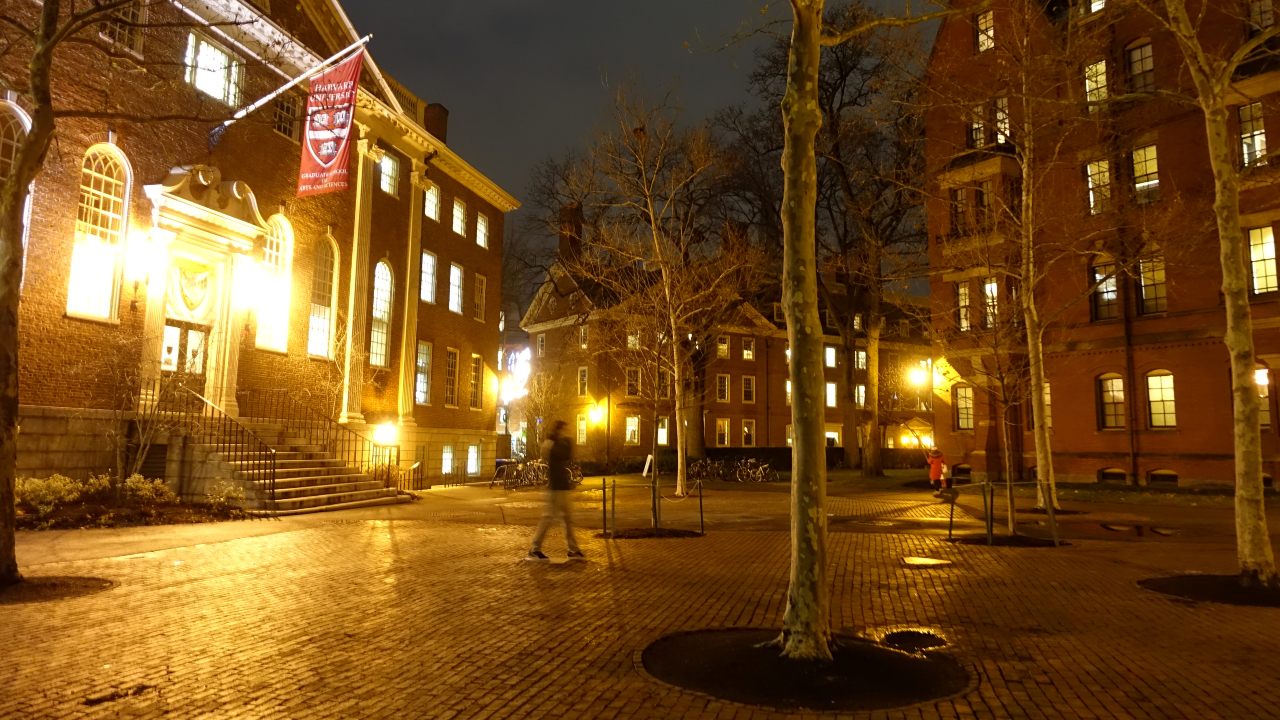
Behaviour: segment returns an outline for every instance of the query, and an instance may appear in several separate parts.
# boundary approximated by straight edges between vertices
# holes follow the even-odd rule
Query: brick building
[[[1037,248],[1060,247],[1035,297],[1053,318],[1044,336],[1054,472],[1059,482],[1195,483],[1233,481],[1232,404],[1216,232],[1212,212],[1214,190],[1201,112],[1157,93],[1191,91],[1178,44],[1140,9],[1107,0],[1034,3],[998,2],[989,9],[948,19],[940,27],[927,75],[936,103],[927,117],[931,290],[938,357],[946,358],[947,372],[938,374],[938,442],[954,466],[977,477],[999,477],[1003,455],[1010,454],[1016,474],[1033,474],[1035,459],[1029,409],[1020,401],[1009,406],[1007,448],[990,375],[976,370],[994,363],[995,333],[1019,321],[1011,311],[1018,286],[999,266],[1011,253],[1009,229],[991,218],[1017,206],[1024,184],[1036,182]],[[1280,115],[1280,73],[1273,61],[1244,65],[1234,89],[1232,120],[1241,165],[1255,164],[1244,176],[1241,210],[1251,274],[1259,394],[1264,398],[1262,443],[1268,482],[1280,455],[1269,388],[1272,367],[1280,360],[1280,287],[1277,283],[1273,224],[1280,218],[1274,168],[1254,162],[1265,152],[1266,126]],[[1236,46],[1274,21],[1270,0],[1208,4],[1200,32],[1208,45]],[[1063,108],[1052,122],[1029,123],[1014,90],[1015,65],[1032,57],[1059,59],[1057,74],[1040,74],[1026,85]],[[1044,159],[1042,175],[1023,177],[1027,147]],[[993,263],[973,262],[975,246],[989,248]]]
[[[296,428],[282,426],[279,403],[369,440],[376,426],[390,426],[379,437],[429,478],[449,472],[479,475],[493,467],[503,219],[519,203],[448,148],[446,108],[421,101],[386,74],[366,54],[353,127],[348,191],[296,198],[305,83],[232,126],[211,151],[208,122],[60,121],[55,146],[32,190],[20,318],[22,329],[20,475],[99,472],[112,466],[104,424],[131,416],[119,413],[121,367],[136,367],[144,405],[168,377],[181,376],[183,385],[252,431],[298,440]],[[61,49],[53,97],[61,107],[97,107],[105,96],[127,112],[228,116],[354,42],[358,35],[336,0],[231,0],[192,8],[162,2],[125,10],[126,19],[156,25],[144,28],[109,22],[84,32],[85,39],[127,59],[111,61],[96,49],[74,45]],[[339,475],[342,482],[286,482],[281,471],[278,510],[369,499],[360,460],[316,475]],[[28,127],[29,108],[12,95],[0,103],[1,153]],[[172,442],[148,466],[167,469],[171,482],[190,475]],[[19,52],[0,58],[0,72],[13,79],[26,73]],[[33,17],[40,6],[28,3],[14,10]]]
[[[566,421],[575,436],[578,459],[613,468],[623,458],[642,458],[658,448],[675,446],[674,384],[666,371],[656,369],[652,349],[656,340],[651,331],[633,330],[612,311],[616,300],[597,283],[571,276],[562,263],[555,263],[526,312],[520,326],[528,333],[531,353],[530,395],[522,402],[523,420],[531,438],[539,437],[537,428],[554,418]],[[691,441],[709,448],[789,447],[791,420],[787,332],[776,290],[740,305],[706,342],[703,367],[691,396],[697,407],[689,415],[702,421],[690,432]],[[929,337],[915,313],[894,312],[881,348],[882,420],[886,447],[917,447],[931,443],[932,410],[930,394],[908,384],[910,369],[931,367]],[[824,416],[828,447],[861,446],[862,434],[857,431],[860,408],[847,402],[845,388],[851,376],[858,387],[855,396],[865,399],[866,351],[860,348],[848,361],[833,323],[826,326],[824,360],[827,402]],[[924,297],[900,296],[899,305],[925,303]],[[850,375],[844,365],[851,360],[855,365]]]

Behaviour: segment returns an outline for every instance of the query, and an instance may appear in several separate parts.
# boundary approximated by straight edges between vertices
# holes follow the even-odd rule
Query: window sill
[[[254,345],[255,349],[266,353],[284,357],[288,356],[287,350],[280,350],[275,348],[265,347]]]
[[[65,312],[63,318],[73,320],[113,326],[117,326],[122,323],[118,317],[100,317],[76,314],[77,313]]]
[[[309,360],[325,362],[329,362],[333,360],[331,356],[308,354],[307,357]]]
[[[443,406],[447,409],[458,409],[458,406],[454,405],[449,405],[447,404]]]

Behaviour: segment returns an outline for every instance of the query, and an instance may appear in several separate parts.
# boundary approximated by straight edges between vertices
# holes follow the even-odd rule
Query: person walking
[[[929,452],[927,458],[929,465],[929,478],[930,482],[935,488],[935,497],[940,497],[943,491],[947,490],[947,480],[944,476],[944,470],[946,466],[946,461],[944,455],[937,447],[933,447]]]
[[[545,561],[549,559],[541,550],[544,539],[552,524],[558,519],[563,522],[569,559],[586,559],[580,550],[573,532],[571,513],[571,472],[569,466],[572,456],[572,443],[564,431],[567,424],[563,421],[556,421],[543,447],[548,463],[548,477],[549,481],[543,515],[537,528],[528,555],[528,560]]]

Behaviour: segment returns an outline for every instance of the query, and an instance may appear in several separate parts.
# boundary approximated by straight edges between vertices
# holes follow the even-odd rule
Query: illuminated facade
[[[355,116],[348,191],[297,199],[303,93],[288,93],[231,127],[211,152],[208,123],[59,120],[58,143],[33,187],[20,315],[22,343],[19,475],[99,472],[114,466],[105,436],[126,395],[154,404],[173,378],[227,416],[253,427],[271,424],[263,394],[282,392],[294,403],[371,441],[377,425],[381,443],[399,445],[401,464],[428,479],[445,474],[482,475],[493,471],[503,216],[519,204],[446,146],[447,110],[421,101],[366,59]],[[290,3],[219,2],[203,8],[205,24],[239,19],[223,26],[167,27],[192,20],[167,3],[147,6],[153,29],[106,25],[92,40],[133,54],[166,88],[164,97],[94,49],[72,49],[58,88],[72,98],[110,86],[122,97],[186,110],[216,108],[225,117],[352,43],[358,36],[339,5],[329,0]],[[12,96],[0,103],[0,172],[6,171],[30,110]],[[176,482],[174,450],[160,445],[146,465]],[[368,500],[349,482],[329,492],[329,503]],[[15,78],[25,70],[12,54],[0,60],[0,72]],[[122,376],[141,392],[121,392]]]

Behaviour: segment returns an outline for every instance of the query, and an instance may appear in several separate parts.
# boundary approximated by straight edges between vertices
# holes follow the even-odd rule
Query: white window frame
[[[465,201],[455,197],[453,205],[452,228],[453,232],[464,237],[466,236],[466,226],[467,218]]]
[[[90,147],[82,158],[79,194],[79,215],[75,223],[75,236],[69,273],[67,315],[76,318],[113,322],[118,318],[123,266],[122,260],[129,226],[129,216],[133,177],[131,167],[123,153],[113,144],[101,143]],[[118,166],[120,178],[110,178],[100,170],[107,161]],[[103,197],[109,197],[118,204],[118,211],[104,210]],[[102,222],[86,223],[79,218],[87,214],[106,221]],[[119,197],[106,191],[108,182],[119,187]],[[97,288],[97,293],[88,294],[85,288]]]
[[[589,389],[589,375],[588,368],[584,366],[578,367],[577,384],[577,397],[587,397]]]
[[[1109,97],[1108,78],[1108,61],[1104,59],[1086,65],[1084,71],[1085,100],[1090,103],[1101,103],[1106,101]],[[1088,108],[1090,113],[1097,113],[1102,106],[1095,104],[1090,104]]]
[[[481,447],[479,444],[473,443],[468,445],[467,465],[466,469],[468,476],[476,476],[480,475]]]
[[[1135,199],[1140,204],[1145,204],[1159,199],[1159,179],[1157,145],[1152,144],[1134,150],[1131,157],[1134,182]]]
[[[463,314],[463,285],[465,274],[463,267],[456,263],[451,263],[450,268],[450,283],[449,290],[448,309],[452,312],[459,314]]]
[[[487,293],[487,277],[478,273],[473,273],[474,295],[474,319],[480,322],[485,322],[486,295]]]
[[[1280,279],[1277,274],[1275,241],[1272,225],[1256,228],[1252,228],[1247,231],[1250,248],[1250,267],[1251,289],[1254,294],[1268,293],[1280,290]]]
[[[742,447],[756,447],[756,423],[755,419],[748,418],[742,420]]]
[[[624,436],[624,444],[631,446],[640,445],[640,415],[625,415]]]
[[[657,444],[660,446],[665,446],[669,445],[669,429],[670,425],[668,417],[659,417],[657,427]]]
[[[752,375],[742,375],[741,382],[742,404],[755,404],[756,400],[756,377]]]
[[[976,47],[979,54],[995,48],[995,38],[994,11],[988,10],[977,15],[974,22],[976,37]]]
[[[444,403],[445,408],[457,409],[458,405],[458,397],[460,366],[460,351],[455,348],[446,348],[446,381]]]
[[[420,301],[435,304],[437,292],[437,278],[438,258],[433,252],[423,250],[421,259],[420,275]]]
[[[1164,370],[1156,370],[1146,374],[1146,382],[1149,428],[1177,428],[1176,413],[1176,403],[1174,377],[1170,371]]]
[[[432,353],[433,349],[432,343],[418,340],[415,370],[415,404],[430,406]]]
[[[578,414],[576,417],[576,445],[585,445],[587,441],[587,434],[588,428],[586,415]]]
[[[827,368],[836,368],[837,356],[836,347],[827,345],[829,346],[824,346],[824,366]]]
[[[372,302],[370,308],[371,321],[370,328],[369,361],[371,365],[378,367],[388,367],[390,358],[390,335],[394,298],[394,276],[389,263],[384,260],[378,262],[375,268]],[[382,279],[378,273],[385,269],[385,285],[380,287]]]
[[[725,335],[717,336],[716,355],[717,359],[728,359],[731,354],[730,349],[731,345],[729,336]]]
[[[837,383],[833,382],[825,382],[825,406],[828,408],[836,408],[838,405],[838,392]]]
[[[487,249],[489,246],[489,233],[488,220],[487,216],[481,213],[477,213],[476,238],[476,245]]]
[[[441,466],[442,475],[447,476],[451,476],[454,472],[453,445],[447,444],[442,447]]]
[[[439,222],[440,216],[441,192],[439,186],[433,183],[429,183],[424,191],[424,215],[434,221]]]
[[[291,223],[283,215],[277,214],[268,219],[268,226],[273,230],[266,236],[258,290],[261,295],[260,307],[257,313],[257,326],[255,336],[256,348],[287,353],[292,286],[292,262],[294,239]]]
[[[379,187],[385,193],[394,197],[398,197],[400,173],[400,161],[393,153],[385,152],[378,164],[379,176]]]
[[[730,418],[716,418],[716,443],[717,447],[729,447],[731,442],[731,422]]]
[[[484,405],[484,365],[482,356],[478,354],[472,354],[470,372],[469,372],[471,383],[469,390],[469,407],[473,410],[482,410]]]
[[[974,419],[975,415],[973,386],[959,385],[954,388],[955,416],[955,429],[959,431],[974,431]]]
[[[716,379],[716,401],[722,403],[728,403],[731,399],[731,376],[728,374],[717,374]]]
[[[537,357],[545,357],[545,344],[546,334],[539,334],[536,339],[536,345]]]
[[[188,42],[184,61],[185,69],[185,81],[199,92],[230,107],[239,107],[244,71],[244,62],[235,54],[222,45],[199,33],[191,32],[188,37]],[[225,59],[221,67],[212,68],[200,67],[197,63],[204,47],[219,54]],[[215,82],[220,74],[221,82]],[[205,60],[211,59],[206,55]]]
[[[326,235],[318,239],[313,267],[313,277],[308,327],[308,355],[312,357],[332,358],[338,282],[339,263],[337,245],[330,236]],[[331,265],[327,269],[321,267],[321,248],[327,248]],[[328,284],[328,304],[316,303],[318,293],[323,295],[322,284]],[[324,280],[324,274],[328,275],[327,281]]]
[[[1239,125],[1239,133],[1242,165],[1246,167],[1255,167],[1267,164],[1265,158],[1267,151],[1265,125],[1265,118],[1262,102],[1255,102],[1237,107],[1237,118]]]
[[[755,338],[745,337],[742,340],[742,360],[747,361],[755,361]]]
[[[1090,214],[1099,214],[1109,210],[1111,198],[1111,174],[1110,161],[1105,158],[1087,162],[1085,170]]]
[[[642,383],[641,372],[639,368],[631,367],[625,369],[624,382],[624,393],[625,397],[630,398],[640,397],[642,392]]]

